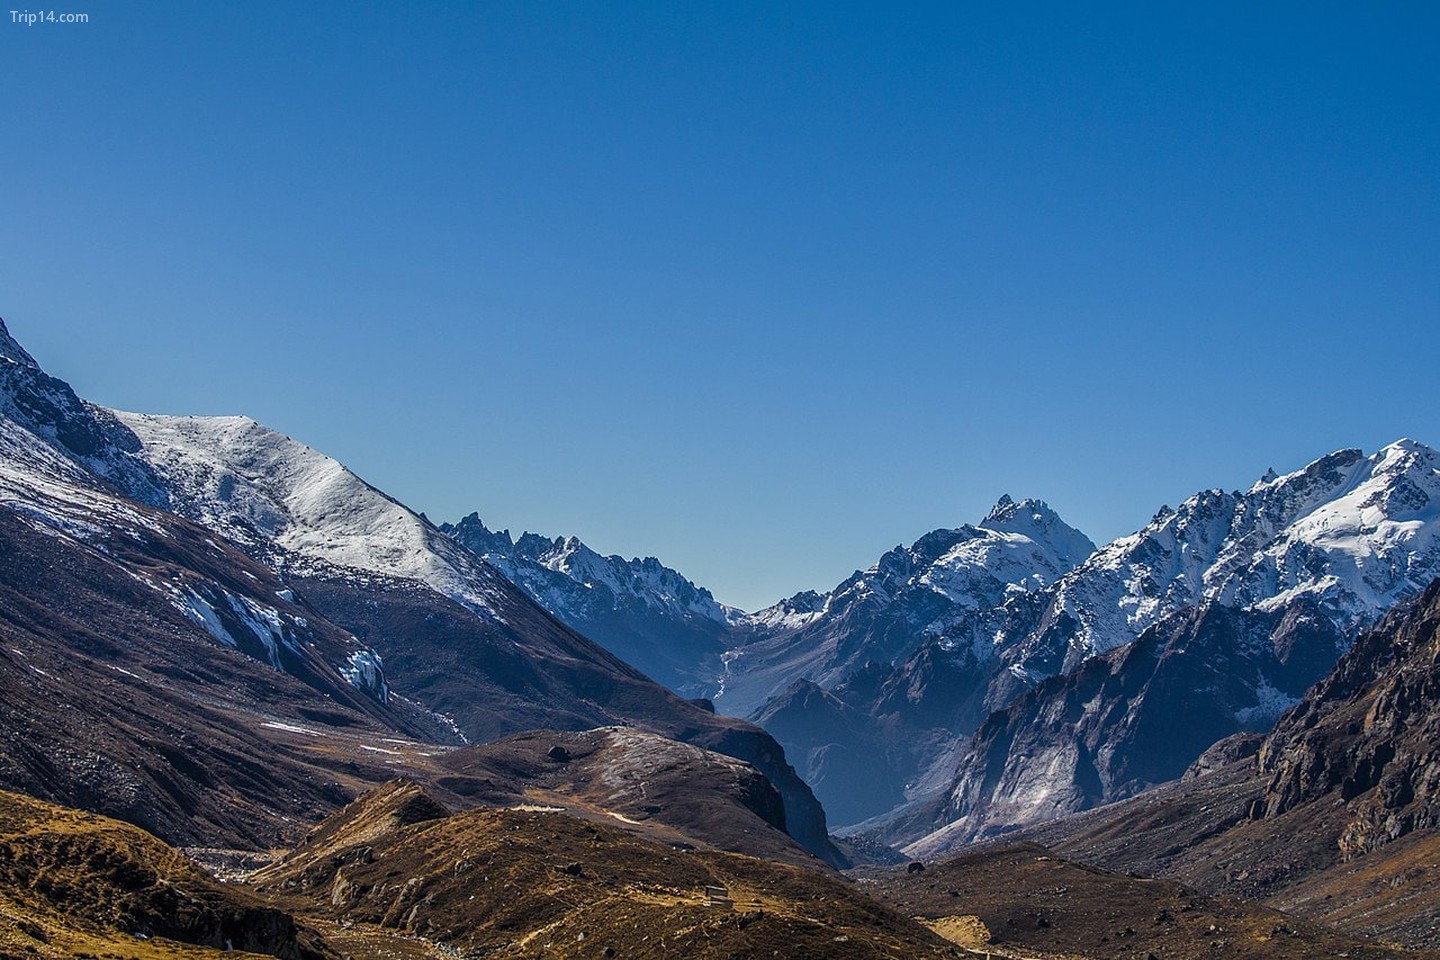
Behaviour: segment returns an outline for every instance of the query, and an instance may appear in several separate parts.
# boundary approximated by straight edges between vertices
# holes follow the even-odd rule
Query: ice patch
[[[186,592],[177,605],[188,618],[202,627],[216,640],[226,646],[238,649],[238,644],[226,629],[214,609],[210,604],[193,592]]]
[[[340,675],[354,687],[370,694],[382,703],[389,703],[390,692],[383,670],[383,659],[375,651],[366,649],[352,653],[347,662],[339,668]]]

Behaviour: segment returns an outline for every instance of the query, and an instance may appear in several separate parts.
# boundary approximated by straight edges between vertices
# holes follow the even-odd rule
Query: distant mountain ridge
[[[1013,673],[1035,679],[1056,674],[1090,655],[1130,642],[1144,629],[1176,611],[1206,600],[1244,609],[1279,609],[1297,597],[1310,597],[1341,626],[1363,625],[1424,588],[1440,569],[1440,456],[1423,444],[1404,438],[1370,456],[1353,449],[1334,452],[1282,477],[1271,471],[1246,492],[1202,491],[1172,510],[1162,509],[1146,527],[1107,545],[1044,593],[1045,604],[1033,621],[997,641]]]
[[[495,567],[550,613],[686,697],[711,695],[731,620],[744,615],[715,601],[712,594],[652,557],[628,560],[616,555],[602,556],[574,537],[548,538],[528,532],[513,540],[508,531],[490,531],[475,512],[455,524],[443,523],[439,529]]]
[[[802,678],[829,688],[871,661],[892,665],[909,657],[922,642],[934,641],[977,661],[991,660],[997,613],[1009,596],[1033,592],[1056,581],[1094,551],[1093,542],[1066,523],[1043,501],[1003,497],[979,524],[931,531],[907,548],[899,546],[884,554],[874,566],[857,572],[826,595],[802,594],[736,621],[734,646],[725,655],[726,673],[716,699],[717,708],[744,715],[759,709],[766,699]]]

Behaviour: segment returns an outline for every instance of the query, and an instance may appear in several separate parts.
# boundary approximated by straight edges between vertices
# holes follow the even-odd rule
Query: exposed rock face
[[[1213,774],[1226,767],[1243,762],[1257,756],[1265,738],[1263,734],[1251,732],[1234,734],[1218,741],[1204,751],[1186,770],[1182,776],[1182,780],[1193,780]]]
[[[1260,756],[1261,770],[1271,776],[1264,797],[1256,806],[1256,816],[1272,818],[1325,797],[1336,796],[1347,805],[1347,820],[1338,842],[1344,858],[1360,856],[1411,833],[1440,826],[1440,585],[1438,581],[1409,609],[1397,611],[1376,628],[1364,634],[1304,703],[1285,717],[1264,744]]]
[[[977,731],[941,816],[946,825],[941,833],[921,843],[929,851],[956,845],[1031,822],[1053,818],[1125,797],[1180,776],[1211,744],[1243,730],[1263,731],[1320,676],[1343,642],[1332,623],[1304,599],[1284,611],[1243,611],[1215,604],[1185,610],[1148,629],[1137,641],[1086,661],[1070,672],[1045,681],[990,717]]]

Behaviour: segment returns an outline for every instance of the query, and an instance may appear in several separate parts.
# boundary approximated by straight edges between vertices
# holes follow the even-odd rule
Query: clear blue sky
[[[1099,541],[1126,533],[1202,486],[1246,487],[1270,465],[1285,471],[1340,446],[1376,447],[1402,435],[1440,444],[1440,4],[1025,4],[545,3],[481,4],[163,3],[69,0],[53,9],[90,14],[89,24],[0,24],[0,314],[42,363],[99,403],[148,412],[249,414],[340,458],[372,482],[438,520],[477,510],[493,526],[577,534],[605,552],[657,555],[734,604],[755,608],[803,587],[827,588],[895,543],[979,518],[1000,493],[1041,496]]]

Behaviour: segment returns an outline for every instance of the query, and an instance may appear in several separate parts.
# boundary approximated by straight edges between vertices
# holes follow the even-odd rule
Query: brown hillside
[[[1158,957],[1177,960],[1217,956],[1271,960],[1342,956],[1363,960],[1413,956],[1402,951],[1345,936],[1325,924],[1304,920],[1233,897],[1210,898],[1177,882],[1129,877],[1065,860],[1034,844],[1012,844],[950,858],[914,874],[902,870],[868,871],[866,888],[906,915],[921,917],[937,929],[952,930],[958,921],[969,917],[971,935],[982,929],[994,951],[1013,956],[1058,955],[1103,958]]]
[[[226,948],[293,960],[321,960],[332,955],[312,933],[297,925],[289,914],[263,904],[247,892],[218,884],[180,853],[140,829],[105,817],[60,808],[14,793],[0,792],[0,956],[49,958],[91,956],[148,958],[217,956]]]
[[[292,855],[253,878],[258,890],[303,913],[348,926],[347,950],[379,952],[399,934],[495,957],[743,958],[748,957],[920,958],[956,956],[955,948],[923,926],[872,901],[839,877],[733,854],[680,850],[558,812],[482,809],[436,818],[437,806],[412,784],[393,784],[369,794],[326,823]],[[724,888],[729,903],[707,906],[707,888]]]

